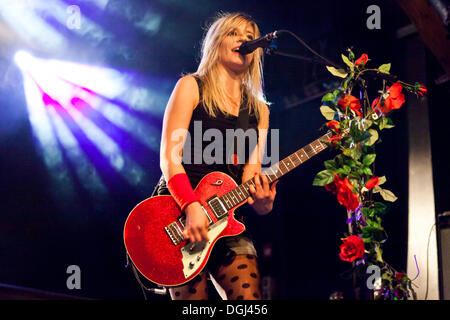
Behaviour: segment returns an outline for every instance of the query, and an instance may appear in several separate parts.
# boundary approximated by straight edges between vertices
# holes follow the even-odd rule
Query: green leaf
[[[336,170],[336,172],[337,174],[347,176],[351,172],[351,168],[349,166],[345,165],[343,167]]]
[[[387,63],[389,64],[382,64],[378,69],[379,71],[384,73],[389,74],[390,69],[391,67],[391,63]]]
[[[372,146],[379,138],[378,132],[376,130],[372,129],[368,129],[369,134],[370,132],[371,137],[369,139],[365,144],[367,146]]]
[[[354,64],[350,61],[348,57],[342,54],[341,55],[342,59],[344,62],[350,69],[351,70],[353,71],[354,69]]]
[[[351,121],[350,130],[350,134],[355,142],[360,137],[361,133],[361,132],[358,126],[358,122],[356,121]]]
[[[327,70],[332,74],[337,77],[344,78],[349,74],[343,69],[337,69],[331,66],[326,66]]]
[[[369,237],[365,238],[362,238],[365,244],[371,243],[373,240]]]
[[[334,97],[333,93],[330,92],[328,93],[323,96],[321,101],[324,102],[329,101],[333,101],[335,99],[335,95]]]
[[[334,119],[335,111],[331,108],[327,106],[324,105],[320,107],[320,111],[325,118],[325,119],[329,120],[333,120]]]
[[[376,154],[368,154],[363,157],[363,164],[367,166],[371,165],[375,160],[376,156]]]
[[[324,164],[325,168],[330,170],[334,170],[338,169],[336,167],[336,162],[333,160],[328,160],[324,162]]]
[[[362,154],[362,151],[358,148],[344,148],[343,150],[343,154],[349,157],[350,157],[355,160],[359,160]]]
[[[357,172],[353,171],[351,172],[350,172],[348,176],[350,177],[348,178],[352,178],[358,180],[362,179],[361,178],[361,175]]]
[[[373,209],[375,214],[384,214],[386,212],[387,206],[384,204],[380,202],[374,202],[374,206]]]
[[[375,212],[376,211],[372,208],[364,207],[362,208],[362,212],[365,217],[369,217],[369,218],[373,217],[373,216]]]
[[[347,49],[347,50],[349,53],[349,58],[352,60],[356,59],[355,58],[355,56],[352,50],[351,49]]]
[[[334,174],[334,172],[330,170],[324,170],[320,172],[319,172],[314,179],[313,184],[313,185],[318,186],[323,186],[329,184],[333,182],[335,177]]]
[[[363,128],[366,129],[370,128],[370,127],[373,123],[373,121],[371,120],[365,119],[363,122]]]
[[[348,86],[348,81],[350,80],[346,79],[343,83],[342,88],[344,89],[342,90],[347,90]]]
[[[366,130],[363,130],[361,134],[353,141],[356,143],[361,142],[365,142],[370,140],[371,136],[370,132]]]
[[[382,263],[383,263],[382,255],[382,251],[380,247],[381,246],[376,246],[376,255],[377,259],[376,257],[377,261],[378,261]]]
[[[376,186],[372,189],[373,193],[378,193],[383,189],[381,187],[377,186]]]
[[[366,221],[367,225],[375,229],[383,230],[381,229],[383,229],[381,225],[381,219],[379,217],[375,217],[373,218],[367,218]]]
[[[334,97],[338,97],[341,92],[341,90],[337,89],[333,91],[333,93]]]
[[[379,123],[379,126],[380,130],[387,129],[395,127],[394,126],[391,119],[386,117],[382,117]]]
[[[362,173],[368,176],[372,176],[373,175],[372,171],[369,167],[365,167],[362,169]]]
[[[397,200],[397,197],[389,190],[385,189],[381,189],[380,192],[380,194],[385,201],[393,202]]]

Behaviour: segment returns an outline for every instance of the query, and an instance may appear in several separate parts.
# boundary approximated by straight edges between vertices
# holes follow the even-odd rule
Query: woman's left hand
[[[278,180],[269,185],[269,182],[266,176],[262,174],[256,174],[254,178],[255,188],[251,183],[249,186],[251,196],[248,198],[248,202],[254,209],[258,214],[263,215],[268,213],[272,210],[275,197],[276,193],[276,185],[278,182]]]

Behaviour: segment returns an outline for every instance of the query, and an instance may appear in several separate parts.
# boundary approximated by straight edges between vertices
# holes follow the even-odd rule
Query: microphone
[[[277,31],[274,31],[274,32],[266,34],[266,35],[257,39],[243,43],[239,48],[237,51],[242,55],[246,55],[253,52],[254,51],[258,48],[267,48],[272,41],[277,38]]]

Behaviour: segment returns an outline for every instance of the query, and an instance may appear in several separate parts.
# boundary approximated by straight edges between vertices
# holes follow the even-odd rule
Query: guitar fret
[[[287,170],[290,171],[292,170],[292,166],[293,166],[292,162],[288,156],[285,160],[286,160],[285,166],[289,169]]]
[[[233,206],[230,206],[230,202],[231,203],[228,197],[228,194],[226,194],[222,196],[221,199],[223,199],[223,203],[224,201],[226,208],[227,206],[227,209],[231,208]]]
[[[275,177],[277,177],[276,173],[273,169],[272,167],[269,167],[268,171],[270,169],[272,172],[274,176],[275,174]]]
[[[314,156],[315,151],[314,150],[310,145],[308,145],[303,148],[308,155],[310,159],[313,155]]]
[[[284,160],[281,161],[281,162],[286,170],[287,170],[286,173],[290,171],[289,170],[285,163],[284,164]],[[284,172],[283,174],[285,174]]]
[[[242,201],[242,199],[240,199],[239,194],[237,188],[233,190],[235,193],[237,200],[238,198],[238,203]]]
[[[302,152],[303,150],[303,152],[309,160],[309,158],[310,158],[304,149],[303,147],[301,150]]]
[[[237,188],[239,193],[243,198],[242,200],[246,199],[248,197],[244,194],[246,193],[242,190],[242,185]]]
[[[272,181],[272,176],[268,174],[265,174],[265,175],[269,181],[270,184],[273,180]]]
[[[234,193],[233,194],[234,189],[229,192],[229,193],[233,202],[233,206],[235,206],[237,204]]]
[[[290,162],[293,166],[295,168],[297,165],[295,157],[293,161],[292,156],[294,155],[291,155],[288,157]]]
[[[299,151],[297,151],[294,153],[298,159],[299,163],[299,164],[303,163],[303,162],[300,158],[297,153]]]

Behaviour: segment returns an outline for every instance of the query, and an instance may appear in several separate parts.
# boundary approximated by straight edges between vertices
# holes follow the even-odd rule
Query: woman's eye
[[[230,31],[228,35],[231,36],[235,36],[237,34],[236,31],[232,30],[234,31]]]
[[[251,35],[247,36],[247,37],[250,41],[253,40],[253,36],[249,36]]]

